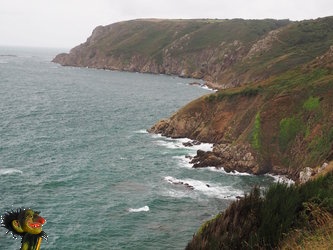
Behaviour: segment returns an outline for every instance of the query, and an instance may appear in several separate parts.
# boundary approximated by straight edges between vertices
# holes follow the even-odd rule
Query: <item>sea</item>
[[[184,138],[174,139],[148,133],[147,129],[161,119],[169,117],[180,108],[198,97],[212,93],[209,89],[191,83],[198,80],[180,78],[175,76],[120,72],[87,68],[65,67],[51,62],[55,55],[64,51],[60,49],[49,49],[0,47],[0,214],[20,208],[30,208],[38,211],[47,221],[43,228],[49,239],[43,240],[41,249],[144,249],[183,249],[203,223],[226,209],[229,204],[250,191],[253,186],[258,185],[264,189],[277,180],[271,176],[256,176],[234,172],[230,173],[212,168],[196,169],[192,168],[189,157],[195,155],[198,149],[211,150],[212,144],[205,143],[188,147],[183,145],[191,139]],[[4,228],[0,228],[0,249],[15,250],[20,248],[20,239],[16,239]]]

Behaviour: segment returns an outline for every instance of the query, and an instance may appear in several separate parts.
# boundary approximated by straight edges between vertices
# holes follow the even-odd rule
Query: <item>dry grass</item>
[[[306,231],[306,232],[300,230],[296,230],[291,234],[289,235],[287,239],[283,241],[281,245],[281,249],[288,250],[303,249],[301,250],[326,249],[333,249],[333,220],[332,220],[326,224],[328,225],[322,226],[324,227],[319,228],[313,232]]]
[[[312,177],[311,179],[313,180],[325,175],[330,172],[333,172],[333,161],[330,161],[324,170],[321,171],[313,176]],[[316,170],[319,171],[317,170],[321,167],[316,168],[318,169],[314,169]]]
[[[303,249],[301,250],[326,249],[333,249],[333,216],[328,212],[323,211],[317,208],[312,207],[313,211],[314,219],[311,223],[312,225],[312,229],[302,230],[294,230],[288,234],[285,238],[280,244],[280,249],[288,250]]]

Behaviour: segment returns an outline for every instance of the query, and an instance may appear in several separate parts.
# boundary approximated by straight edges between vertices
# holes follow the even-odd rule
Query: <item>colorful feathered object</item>
[[[39,215],[41,213],[30,209],[20,208],[15,211],[8,211],[3,215],[1,217],[1,227],[7,228],[7,235],[10,231],[14,238],[21,237],[22,239],[21,244],[21,250],[40,250],[40,246],[43,238],[47,240],[47,234],[42,230],[42,226],[46,223],[45,219]]]

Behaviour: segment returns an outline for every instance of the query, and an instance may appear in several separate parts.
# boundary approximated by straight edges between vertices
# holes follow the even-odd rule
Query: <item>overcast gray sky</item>
[[[83,0],[0,0],[0,45],[46,47],[71,48],[85,41],[95,27],[99,25],[105,25],[120,21],[141,18],[216,18],[223,19],[228,18],[261,19],[266,18],[300,20],[309,19],[333,15],[333,0],[327,0],[205,0]]]

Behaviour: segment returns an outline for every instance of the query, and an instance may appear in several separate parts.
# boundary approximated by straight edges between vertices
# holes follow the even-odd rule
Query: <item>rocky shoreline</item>
[[[258,161],[256,159],[256,155],[251,148],[250,145],[243,144],[241,145],[233,145],[225,143],[220,144],[216,143],[213,147],[212,151],[205,151],[201,149],[197,150],[196,156],[186,156],[190,161],[189,163],[193,165],[193,168],[197,168],[214,167],[217,169],[224,169],[227,173],[235,171],[242,173],[255,174],[253,175],[264,174],[266,173],[260,170]],[[202,144],[201,142],[196,140],[191,140],[182,144],[186,147],[190,147]]]
[[[253,174],[261,174],[262,172],[259,167],[259,165],[249,145],[242,145],[220,144],[215,144],[212,151],[207,151],[198,150],[197,155],[192,158],[190,163],[193,164],[193,168],[214,167],[218,169],[223,168],[227,172],[237,171],[237,172]]]
[[[284,169],[280,169],[274,168],[273,171],[266,171],[259,166],[259,162],[256,155],[251,146],[246,144],[234,145],[226,143],[215,143],[213,147],[212,151],[206,151],[199,149],[195,156],[186,156],[190,161],[189,163],[193,165],[193,168],[215,167],[217,169],[223,169],[225,172],[230,173],[234,172],[245,173],[255,175],[259,175],[268,174],[274,177],[278,177],[279,181],[286,183],[293,183],[297,182],[302,184],[314,179],[314,178],[333,169],[333,162],[328,163],[324,163],[318,168],[314,169],[307,167],[302,170],[299,174],[299,176],[294,176],[288,175],[288,172]],[[182,144],[188,148],[202,143],[196,140],[192,140]]]

